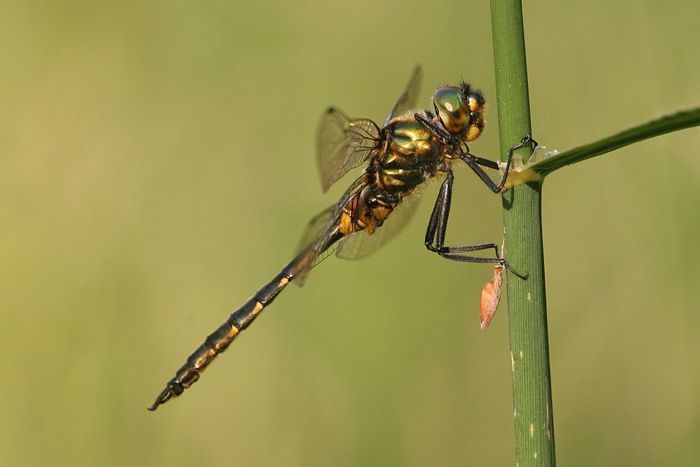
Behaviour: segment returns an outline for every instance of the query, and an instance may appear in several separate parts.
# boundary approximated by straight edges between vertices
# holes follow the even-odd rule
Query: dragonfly
[[[526,279],[527,275],[516,270],[501,255],[495,242],[466,246],[445,246],[445,240],[454,182],[453,165],[458,162],[464,162],[492,192],[499,193],[504,189],[514,153],[518,148],[538,145],[528,134],[508,150],[503,167],[497,162],[471,154],[468,144],[480,137],[484,127],[485,99],[480,91],[463,82],[456,86],[439,86],[432,97],[433,110],[415,110],[422,74],[421,68],[416,66],[406,88],[380,126],[370,119],[350,118],[335,107],[329,107],[322,116],[317,138],[317,160],[322,188],[325,192],[352,169],[365,164],[364,170],[344,193],[338,202],[320,212],[308,222],[296,255],[278,274],[255,293],[248,301],[235,311],[193,352],[149,408],[153,411],[194,384],[212,361],[227,348],[238,335],[250,325],[291,281],[302,285],[312,268],[333,253],[343,259],[356,259],[366,256],[395,235],[410,217],[422,185],[429,180],[441,179],[442,183],[428,223],[424,243],[427,249],[446,259],[472,263],[488,263],[503,267],[519,278]],[[484,169],[498,170],[502,178],[496,183]],[[495,256],[474,256],[475,252],[493,250]]]

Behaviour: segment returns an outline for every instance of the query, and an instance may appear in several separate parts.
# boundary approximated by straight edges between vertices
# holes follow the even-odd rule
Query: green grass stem
[[[510,273],[508,277],[507,288],[513,395],[516,456],[516,466],[555,466],[554,431],[546,311],[545,283],[541,217],[541,179],[516,186],[503,195],[505,238],[505,256],[515,268],[530,275],[524,281]],[[527,73],[521,1],[517,0],[491,0],[492,29],[496,78],[496,89],[501,153],[504,154],[526,134],[531,134]],[[528,149],[521,149],[516,153],[526,160],[532,152]]]

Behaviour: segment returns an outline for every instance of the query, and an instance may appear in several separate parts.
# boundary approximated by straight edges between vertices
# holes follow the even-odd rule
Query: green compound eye
[[[467,84],[463,83],[460,87],[442,87],[437,90],[433,97],[434,108],[447,131],[469,142],[475,140],[483,132],[485,101],[480,92],[472,90]]]
[[[442,87],[437,90],[433,97],[434,107],[444,126],[451,134],[457,135],[461,135],[470,123],[468,103],[465,96],[459,88],[453,87]]]

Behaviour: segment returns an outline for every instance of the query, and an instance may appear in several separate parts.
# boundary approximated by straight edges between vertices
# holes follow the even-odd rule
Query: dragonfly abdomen
[[[164,389],[149,409],[152,411],[173,397],[178,396],[198,380],[205,368],[221,353],[227,348],[240,332],[247,328],[267,305],[269,305],[294,277],[299,268],[303,266],[308,259],[309,252],[305,251],[293,260],[273,279],[265,285],[250,299],[242,306],[230,315],[228,319],[211,334],[207,337],[202,345],[189,356],[186,362],[176,373],[175,377],[169,381]]]

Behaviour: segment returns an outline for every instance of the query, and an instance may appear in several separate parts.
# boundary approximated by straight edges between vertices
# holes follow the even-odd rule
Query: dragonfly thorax
[[[480,91],[472,90],[468,84],[462,83],[460,87],[445,86],[438,89],[433,96],[433,102],[435,111],[446,130],[450,133],[468,142],[475,140],[482,132],[484,125],[484,117],[485,101]]]

